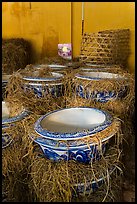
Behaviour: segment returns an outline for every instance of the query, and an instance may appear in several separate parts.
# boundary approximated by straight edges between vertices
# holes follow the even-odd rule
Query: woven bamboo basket
[[[130,30],[128,29],[119,29],[115,30],[110,30],[102,31],[95,33],[84,33],[83,37],[82,35],[81,49],[80,56],[80,60],[83,61],[90,62],[94,64],[119,64],[124,66],[127,65],[128,55],[129,57],[130,52],[130,48],[129,44],[130,38]]]

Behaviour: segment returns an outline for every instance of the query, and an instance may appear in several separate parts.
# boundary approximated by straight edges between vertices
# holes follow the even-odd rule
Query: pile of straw
[[[106,177],[104,188],[99,188],[101,196],[99,196],[100,201],[109,199],[114,200],[116,199],[112,192],[115,191],[114,186],[113,180],[110,176],[114,176],[114,182],[118,178],[119,170],[122,174],[122,168],[120,160],[121,156],[121,151],[120,145],[122,141],[122,136],[120,128],[116,135],[115,145],[112,147],[110,147],[104,156],[102,154],[102,159],[93,163],[86,165],[72,161],[67,162],[63,161],[59,163],[54,163],[44,157],[38,145],[35,145],[29,137],[29,133],[31,125],[34,124],[39,117],[38,115],[33,113],[23,120],[19,122],[14,126],[8,130],[8,132],[14,140],[13,144],[3,150],[2,172],[5,178],[5,190],[7,193],[7,200],[12,201],[18,201],[27,202],[36,201],[41,202],[50,201],[48,202],[64,201],[69,202],[74,200],[78,200],[81,196],[85,197],[84,193],[79,195],[76,190],[77,189],[73,186],[78,183],[83,183],[86,185],[87,182],[95,180],[99,178],[99,176]],[[114,166],[117,170],[111,175],[110,175],[108,170],[110,166]],[[93,193],[89,192],[85,199],[91,199],[96,200]],[[114,124],[113,125],[110,130],[114,129]],[[122,179],[121,174],[120,181]],[[115,128],[117,128],[116,124]],[[104,135],[106,134],[104,131]]]
[[[48,201],[49,202],[57,202],[55,201],[64,202],[62,201],[67,202],[73,201],[73,199],[79,195],[76,190],[75,185],[79,183],[84,183],[85,188],[87,183],[87,182],[95,180],[99,178],[99,176],[106,177],[105,184],[107,184],[103,187],[109,191],[110,189],[109,182],[110,184],[111,176],[108,170],[110,166],[114,166],[117,169],[115,173],[120,171],[122,174],[121,166],[119,160],[120,155],[121,153],[117,147],[112,147],[108,152],[102,159],[98,162],[92,163],[88,165],[84,165],[81,163],[76,163],[75,161],[71,161],[65,162],[63,161],[59,163],[52,163],[51,161],[44,158],[36,157],[35,155],[34,161],[31,166],[31,170],[32,184],[30,181],[29,185],[31,190],[35,192],[36,196],[36,200],[40,202]],[[92,192],[88,192],[88,196],[90,195],[92,198]],[[86,193],[87,192],[83,192],[82,194]],[[104,199],[105,201],[105,197],[104,195]]]
[[[91,92],[96,91],[115,91],[117,94],[121,89],[123,87],[127,87],[126,94],[123,98],[109,101],[105,103],[98,102],[93,99],[85,99],[75,95],[75,98],[74,96],[72,101],[70,97],[67,101],[67,107],[71,106],[75,106],[75,104],[78,106],[83,106],[95,107],[101,109],[110,111],[112,113],[116,114],[118,117],[123,118],[128,116],[129,115],[133,115],[135,108],[135,78],[134,74],[131,74],[127,72],[123,72],[123,74],[120,69],[120,72],[116,72],[119,74],[124,77],[126,78],[122,80],[109,79],[101,80],[92,80],[92,82],[91,82],[87,80],[82,80],[74,78],[73,81],[73,86],[76,87],[81,83],[84,88],[85,89],[89,88]]]
[[[104,202],[120,200],[119,196],[121,192],[122,173],[120,176],[118,172],[122,172],[123,166],[121,162],[122,154],[121,144],[124,138],[129,137],[126,131],[126,126],[123,134],[123,129],[119,128],[114,145],[110,147],[106,153],[101,159],[102,160],[86,165],[73,161],[54,163],[44,157],[38,145],[35,144],[29,137],[30,128],[40,116],[54,110],[63,108],[84,106],[91,107],[95,107],[100,109],[109,111],[113,115],[122,119],[122,128],[125,123],[125,118],[129,117],[128,122],[131,118],[132,112],[134,109],[134,79],[131,74],[127,73],[129,79],[128,83],[130,88],[129,89],[126,97],[122,100],[112,101],[105,103],[99,103],[92,100],[83,99],[75,95],[75,86],[74,75],[80,70],[72,68],[70,72],[65,75],[63,83],[64,85],[64,96],[56,98],[52,98],[50,94],[43,98],[37,98],[33,92],[25,93],[23,89],[23,80],[20,71],[15,72],[10,79],[7,85],[6,92],[7,90],[7,97],[5,100],[17,110],[15,106],[22,106],[30,110],[31,114],[29,117],[18,123],[18,126],[12,128],[8,131],[16,142],[3,150],[2,172],[5,177],[6,186],[6,190],[8,193],[8,200],[29,202],[33,201],[44,202],[48,201],[50,202],[63,201],[68,202],[72,201],[77,202],[82,201],[87,201]],[[92,192],[79,194],[73,186],[77,183],[86,183],[97,179],[100,175],[106,177],[105,183],[99,188],[97,192]],[[115,166],[117,170],[111,175],[110,175],[108,170],[111,165]],[[99,89],[105,88],[105,83],[110,85],[110,82],[105,82],[97,87],[97,83],[93,86]],[[116,128],[119,123],[111,125],[111,130]],[[120,88],[121,84],[117,85],[117,81],[112,87]],[[40,75],[44,77],[44,74]],[[131,106],[133,107],[131,112]],[[106,133],[104,130],[104,136]]]
[[[36,97],[36,96],[33,91],[25,92],[24,91],[22,87],[23,87],[24,82],[22,78],[21,71],[15,72],[10,79],[8,83],[6,88],[7,94],[7,98],[6,100],[12,103],[15,103],[12,101],[17,101],[18,103],[24,105],[22,106],[27,107],[32,111],[39,114],[43,114],[48,111],[52,111],[53,110],[70,106],[88,106],[106,109],[111,111],[117,114],[122,115],[123,111],[128,114],[131,112],[131,108],[129,107],[132,107],[132,113],[134,109],[135,93],[134,82],[135,80],[134,75],[127,72],[117,71],[122,76],[126,78],[122,80],[107,79],[105,80],[96,81],[96,80],[92,81],[92,83],[88,81],[82,81],[82,85],[85,87],[89,87],[91,91],[103,91],[107,90],[111,91],[113,90],[117,92],[122,88],[120,87],[127,86],[127,91],[126,96],[122,99],[120,100],[110,101],[104,104],[104,103],[95,102],[94,100],[90,99],[89,100],[78,97],[76,97],[76,93],[75,88],[78,84],[79,83],[81,83],[80,80],[75,78],[74,75],[80,71],[79,67],[78,69],[71,69],[64,77],[62,81],[64,89],[64,96],[56,98],[53,98],[50,94],[45,97],[40,98]],[[44,77],[44,73],[42,69],[41,70],[41,75],[39,75]],[[24,73],[26,73],[26,70],[23,70]],[[50,71],[49,67],[47,70]],[[30,71],[31,73],[31,69],[30,67]]]
[[[2,173],[3,177],[2,184],[3,189],[2,190],[2,194],[6,194],[5,197],[6,202],[22,202],[27,200],[28,202],[31,198],[30,197],[28,186],[29,178],[29,173],[28,168],[31,163],[31,160],[29,156],[33,150],[32,142],[31,144],[26,134],[24,122],[26,120],[22,120],[22,121],[17,122],[15,126],[11,126],[10,129],[6,129],[6,132],[10,135],[13,140],[11,144],[2,150]],[[29,122],[29,117],[28,120]]]
[[[2,42],[2,72],[7,74],[11,74],[15,71],[25,68],[26,65],[31,63],[31,47],[30,43],[22,38],[13,38],[11,39],[3,39]]]

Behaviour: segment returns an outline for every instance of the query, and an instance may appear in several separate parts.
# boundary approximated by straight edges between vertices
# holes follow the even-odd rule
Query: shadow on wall
[[[43,43],[42,47],[41,58],[48,57],[53,57],[58,55],[58,49],[59,37],[57,32],[51,27],[50,28],[49,26],[48,31],[47,33],[44,33],[43,38]]]

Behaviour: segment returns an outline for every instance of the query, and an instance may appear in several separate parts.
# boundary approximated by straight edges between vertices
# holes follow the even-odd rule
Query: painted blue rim
[[[8,137],[8,142],[7,140],[6,144],[2,143],[2,149],[6,148],[7,147],[11,144],[12,141],[13,143],[13,139],[9,136]],[[5,137],[6,135],[6,133],[2,134],[2,137]]]
[[[36,140],[39,138],[34,139],[33,136],[30,136],[31,139],[35,142],[41,146],[51,149],[53,149],[57,151],[67,151],[72,150],[70,151],[75,151],[79,149],[82,150],[80,149],[86,150],[90,150],[92,146],[99,145],[96,143],[89,143],[89,147],[88,144],[83,144],[75,146],[67,146],[69,147],[65,146],[67,147],[61,146],[59,147],[54,145],[54,146],[46,144],[46,143]],[[102,145],[104,142],[104,144],[112,138],[115,134],[113,134],[109,136],[102,140]]]
[[[99,177],[101,178],[98,178],[96,182],[95,180],[87,182],[86,185],[89,185],[93,184],[101,182],[99,181],[103,181],[108,177],[106,176],[104,177],[100,175]],[[109,172],[110,176],[116,169],[116,166],[112,165],[113,166],[110,166]],[[72,185],[75,187],[81,186],[79,187],[85,186],[85,183],[79,183],[77,184]]]
[[[102,71],[107,70],[111,71],[112,68],[108,67],[109,68],[104,67],[100,68],[96,67],[97,68],[87,68],[84,67],[80,68],[81,70],[86,72],[95,71]]]
[[[58,69],[62,69],[67,68],[67,66],[58,64],[36,64],[38,65],[34,65],[33,67],[39,69],[43,66],[47,66],[51,68],[52,70],[52,68],[55,69],[53,68],[57,69],[60,68]]]
[[[46,77],[48,78],[34,77],[27,77],[23,76],[23,78],[22,76],[23,80],[32,81],[45,81],[43,82],[47,81],[45,82],[50,81],[55,81],[59,80],[63,78],[63,74],[55,72],[51,72],[51,73],[56,74],[60,77],[55,77],[51,78],[50,76],[50,78]]]
[[[82,107],[75,107],[71,108],[68,108],[56,110],[48,113],[42,116],[35,122],[34,126],[34,130],[41,136],[47,138],[59,140],[63,139],[64,140],[71,140],[80,139],[96,133],[101,131],[108,127],[112,122],[113,118],[112,117],[108,112],[102,110],[96,109],[98,108]],[[56,112],[63,110],[72,109],[74,109],[77,108],[93,109],[97,111],[105,114],[106,118],[106,119],[102,124],[97,126],[94,128],[92,128],[87,131],[78,132],[70,133],[64,133],[48,131],[42,128],[40,122],[44,119],[49,115]]]
[[[30,113],[28,110],[24,110],[18,115],[10,118],[4,119],[2,119],[2,125],[8,124],[9,123],[13,123],[21,120],[28,116]]]
[[[40,141],[40,139],[41,137],[36,138],[30,135],[29,135],[32,140],[41,146],[49,148],[51,148],[58,151],[59,150],[63,151],[72,150],[77,150],[78,148],[83,149],[87,148],[88,150],[90,145],[90,149],[92,145],[93,146],[98,145],[98,143],[92,142],[94,143],[89,143],[89,147],[88,144],[84,143],[85,144],[80,144],[76,146],[66,146],[68,145],[64,146],[59,146],[47,144],[46,142],[42,141]],[[105,138],[101,140],[102,143],[106,143],[108,141],[114,136],[115,136],[116,132],[112,132],[111,134],[106,136]]]
[[[57,82],[53,83],[52,84],[50,83],[45,83],[44,86],[59,86],[64,84],[61,82]],[[25,85],[38,86],[42,86],[44,84],[40,83],[39,84],[35,82],[27,82],[29,83],[25,83]]]
[[[118,75],[120,77],[115,78],[111,78],[101,77],[103,78],[99,77],[95,77],[85,76],[78,73],[74,76],[79,79],[83,79],[84,81],[84,79],[89,80],[105,80],[103,79],[109,80],[107,79],[120,80],[125,79],[127,78],[123,77],[119,74],[117,74],[109,72],[103,72],[103,74],[106,73],[114,75]],[[95,71],[95,73],[100,73],[102,72]],[[84,71],[86,72],[82,72],[85,73],[90,73],[88,72]],[[92,73],[94,73],[93,71]]]

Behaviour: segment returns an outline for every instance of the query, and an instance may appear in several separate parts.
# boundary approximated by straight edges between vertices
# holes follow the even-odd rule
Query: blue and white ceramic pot
[[[94,192],[98,190],[98,188],[102,186],[102,183],[103,185],[106,179],[106,176],[99,176],[96,180],[90,181],[85,182],[87,183],[80,183],[74,184],[74,188],[76,192],[76,193],[81,194],[88,194]],[[116,169],[116,167],[112,165],[113,166],[110,166],[108,170],[109,174],[110,177],[111,175]],[[107,175],[107,172],[106,173]]]
[[[74,108],[67,108],[59,110],[48,113],[37,120],[34,127],[37,137],[30,133],[31,138],[37,143],[39,144],[42,149],[45,156],[49,159],[54,161],[65,160],[70,160],[72,159],[80,162],[87,163],[91,161],[99,160],[101,157],[101,153],[105,153],[108,142],[111,137],[115,134],[113,131],[107,135],[102,139],[102,143],[101,147],[98,143],[89,142],[89,144],[83,139],[94,137],[96,133],[100,132],[104,130],[112,124],[113,120],[112,116],[106,112],[95,108],[81,107],[76,107]]]
[[[6,97],[5,92],[6,94],[6,88],[9,78],[10,80],[11,75],[3,74],[2,77],[2,100],[3,102]]]
[[[40,78],[42,77],[28,77],[23,76],[24,84],[24,89],[26,92],[30,90],[34,90],[33,91],[38,98],[45,97],[49,94],[50,94],[54,97],[58,97],[63,95],[63,81],[62,83],[63,78],[63,74],[54,72],[50,72],[50,75],[46,77]],[[39,71],[38,70],[33,73],[36,74],[34,73]]]
[[[118,74],[106,72],[97,72],[99,71],[93,72],[87,72],[87,71],[85,72],[78,73],[75,75],[75,79],[79,79],[79,81],[76,86],[76,95],[82,97],[80,98],[88,99],[92,99],[96,101],[104,103],[110,101],[115,100],[121,98],[125,96],[127,90],[127,86],[123,85],[122,87],[121,85],[121,90],[117,91],[117,92],[114,90],[109,90],[109,87],[108,90],[101,91],[97,90],[91,91],[92,83],[94,81],[98,81],[111,79],[118,81],[118,80],[122,80],[126,79],[122,76]],[[86,81],[88,82],[88,86],[84,87],[83,82]]]
[[[28,116],[29,112],[26,110],[22,108],[20,110],[17,114],[11,117],[10,114],[10,108],[9,104],[4,101],[2,101],[2,148],[4,148],[10,145],[10,144],[13,140],[11,136],[7,133],[7,129],[10,129],[10,127],[16,125],[16,122],[23,120],[24,118]]]

